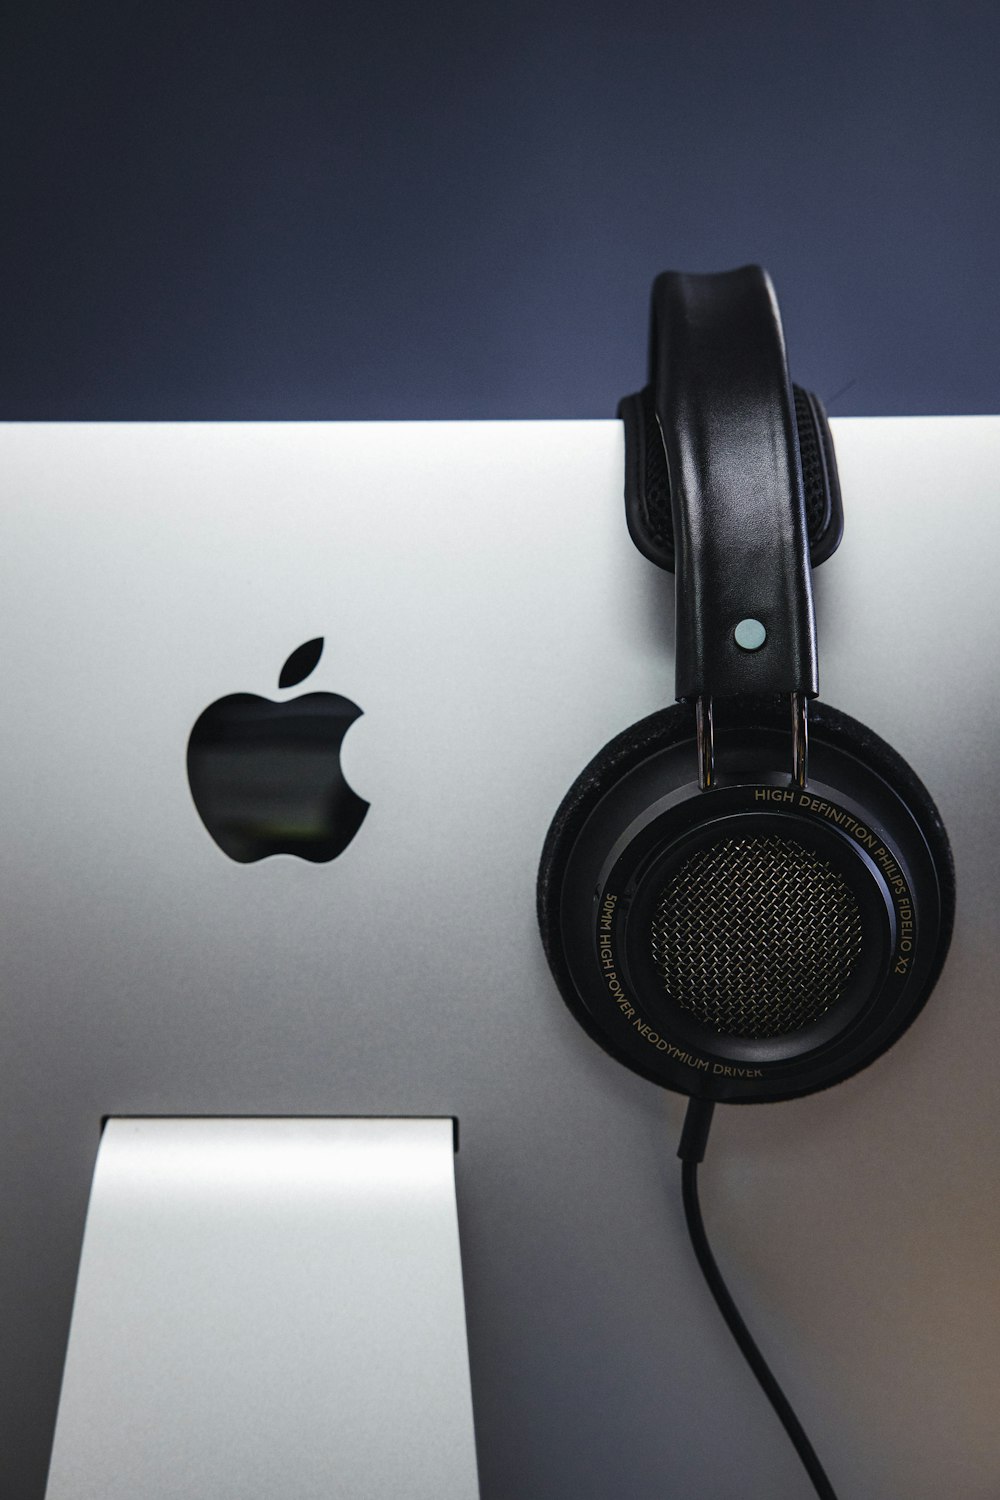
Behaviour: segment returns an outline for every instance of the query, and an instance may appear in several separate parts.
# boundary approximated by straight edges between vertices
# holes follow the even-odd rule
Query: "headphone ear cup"
[[[625,430],[625,506],[628,529],[636,547],[651,562],[672,573],[675,566],[673,522],[669,473],[656,413],[652,386],[648,385],[639,392],[621,399],[617,412]],[[835,453],[825,409],[817,396],[796,385],[792,385],[811,566],[816,567],[835,553],[843,535],[843,511]]]
[[[946,951],[953,924],[955,903],[955,876],[953,855],[941,815],[929,791],[903,756],[867,726],[829,704],[816,699],[810,706],[809,715],[810,733],[813,744],[835,746],[875,773],[897,796],[917,826],[929,852],[940,887],[944,928],[942,935]]]
[[[573,988],[565,961],[559,912],[567,860],[575,840],[597,804],[622,777],[653,754],[694,741],[694,720],[688,703],[674,703],[616,734],[584,767],[560,803],[545,838],[538,868],[537,905],[541,944],[563,996]]]
[[[814,703],[810,718],[812,779],[805,791],[791,786],[787,703],[757,700],[728,703],[723,727],[715,729],[720,786],[709,792],[698,791],[694,716],[688,704],[664,709],[619,734],[585,767],[562,801],[544,843],[538,878],[538,918],[545,952],[562,997],[581,1026],[616,1059],[661,1085],[733,1103],[796,1097],[847,1078],[885,1050],[913,1020],[935,984],[949,946],[955,903],[954,871],[947,835],[932,797],[903,757],[865,726],[826,704]],[[845,959],[843,996],[799,1014],[776,999],[758,1001],[753,979],[752,1025],[726,1036],[731,975],[741,972],[739,1006],[746,1004],[746,975],[804,953],[811,973],[827,975],[838,963],[838,899],[853,908],[857,897],[858,958]],[[651,927],[673,900],[685,909],[683,943],[719,1001],[708,1026],[694,1023],[655,969]],[[612,945],[609,892],[619,934]],[[769,874],[776,860],[785,865],[781,878]],[[708,879],[690,874],[701,859]],[[719,919],[726,901],[735,916]]]
[[[588,763],[567,792],[555,814],[543,845],[537,881],[537,912],[543,947],[562,990],[569,981],[562,955],[561,927],[559,911],[567,860],[577,837],[591,813],[607,792],[632,770],[653,755],[691,742],[693,755],[694,727],[692,711],[688,705],[677,704],[658,711],[618,734]]]

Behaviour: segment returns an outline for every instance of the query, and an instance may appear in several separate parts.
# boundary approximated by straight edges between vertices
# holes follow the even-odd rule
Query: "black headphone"
[[[538,881],[538,912],[545,952],[562,996],[581,1026],[616,1059],[658,1084],[714,1102],[774,1101],[816,1091],[852,1075],[888,1048],[916,1016],[936,982],[948,949],[954,913],[954,872],[947,835],[931,796],[901,756],[864,725],[815,700],[818,684],[810,570],[837,549],[843,525],[832,441],[820,401],[790,384],[779,312],[767,272],[752,266],[716,275],[662,274],[653,287],[649,387],[620,406],[626,429],[626,517],[635,545],[656,564],[676,570],[676,704],[619,733],[585,768],[559,807],[545,841]]]

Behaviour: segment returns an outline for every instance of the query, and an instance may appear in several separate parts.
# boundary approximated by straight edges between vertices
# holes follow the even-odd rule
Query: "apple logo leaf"
[[[308,641],[294,650],[287,659],[280,673],[278,684],[279,689],[290,688],[300,683],[314,670],[320,659],[324,644],[324,637],[319,637]]]

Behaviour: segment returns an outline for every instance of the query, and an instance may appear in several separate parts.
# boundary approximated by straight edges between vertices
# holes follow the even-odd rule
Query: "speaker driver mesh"
[[[663,890],[652,923],[652,955],[669,997],[704,1025],[728,1036],[759,1039],[781,1036],[814,1022],[838,1001],[859,957],[862,937],[861,916],[855,895],[831,865],[797,842],[774,836],[727,839],[699,850],[686,861]]]

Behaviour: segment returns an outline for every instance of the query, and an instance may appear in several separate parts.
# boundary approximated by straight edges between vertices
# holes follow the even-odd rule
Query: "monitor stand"
[[[46,1500],[361,1500],[477,1500],[478,1493],[454,1177],[454,1121],[434,1118],[111,1118],[105,1126],[92,1184]]]

